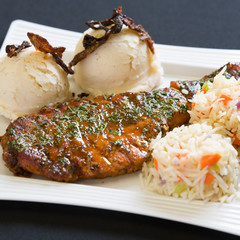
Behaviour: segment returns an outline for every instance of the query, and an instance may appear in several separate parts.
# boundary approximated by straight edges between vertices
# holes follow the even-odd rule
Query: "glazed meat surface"
[[[147,93],[127,93],[108,96],[102,96],[92,99],[88,98],[84,99],[76,98],[53,107],[45,107],[37,114],[28,115],[20,118],[11,123],[1,141],[3,148],[3,158],[11,171],[18,175],[25,175],[29,172],[44,176],[59,181],[75,181],[80,179],[93,178],[101,178],[134,172],[142,167],[143,162],[147,160],[150,154],[149,149],[149,141],[157,135],[161,131],[165,134],[168,130],[185,123],[190,118],[187,112],[188,106],[188,101],[178,90],[170,89],[159,90]]]
[[[16,175],[26,176],[32,173],[58,181],[73,182],[81,179],[109,177],[134,172],[141,169],[142,165],[151,155],[149,148],[149,142],[161,132],[163,136],[170,130],[185,123],[190,119],[187,111],[192,107],[189,101],[197,90],[199,90],[204,82],[212,79],[216,72],[198,81],[172,82],[171,87],[150,92],[113,94],[108,96],[100,96],[93,99],[89,98],[75,98],[52,107],[43,107],[39,113],[20,117],[9,125],[4,136],[1,137],[1,144],[3,148],[3,158],[8,168]],[[233,75],[234,68],[230,67],[226,73]]]

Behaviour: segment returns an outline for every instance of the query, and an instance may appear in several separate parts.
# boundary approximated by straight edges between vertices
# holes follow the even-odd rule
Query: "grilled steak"
[[[113,94],[108,96],[100,96],[93,99],[89,98],[76,98],[53,107],[46,106],[41,109],[39,113],[20,117],[9,125],[4,136],[1,137],[1,144],[3,148],[3,158],[8,168],[16,175],[22,175],[26,176],[32,173],[59,181],[73,182],[81,179],[94,178],[101,178],[129,173],[139,170],[144,162],[150,157],[149,143],[160,131],[164,136],[170,130],[187,122],[189,118],[187,111],[191,106],[189,100],[205,81],[211,79],[217,72],[198,81],[188,82],[175,82],[170,84],[176,88],[167,88],[149,92]],[[226,71],[229,75],[233,74],[233,66]]]

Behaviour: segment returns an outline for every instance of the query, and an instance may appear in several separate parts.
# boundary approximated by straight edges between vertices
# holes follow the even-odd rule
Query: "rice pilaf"
[[[214,83],[206,82],[201,90],[195,94],[192,100],[192,110],[189,112],[191,117],[190,122],[193,125],[179,127],[170,132],[163,138],[160,133],[157,138],[152,141],[150,147],[152,150],[152,160],[144,164],[141,175],[141,180],[144,187],[149,190],[157,192],[163,195],[170,196],[179,197],[191,200],[197,200],[227,202],[231,202],[238,190],[239,167],[240,139],[240,80],[236,81],[234,77],[227,79],[224,75],[224,68],[214,79]]]

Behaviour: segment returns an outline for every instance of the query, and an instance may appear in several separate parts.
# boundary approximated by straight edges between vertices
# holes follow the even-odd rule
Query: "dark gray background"
[[[195,0],[141,0],[107,1],[88,0],[79,1],[63,0],[19,1],[15,0],[9,1],[0,0],[0,42],[2,42],[10,24],[14,19],[21,19],[55,27],[81,32],[86,29],[85,22],[89,20],[103,20],[111,16],[113,8],[122,5],[124,13],[133,18],[137,24],[141,23],[150,34],[156,43],[185,46],[212,48],[240,49],[240,26],[239,22],[240,8],[240,1],[236,0]],[[173,239],[184,240],[217,239],[221,240],[230,239],[239,239],[235,236],[216,231],[180,223],[149,217],[97,209],[71,206],[7,201],[0,201],[0,239],[83,239],[147,239]]]
[[[10,1],[0,0],[0,39],[2,41],[12,20],[17,19],[22,19],[51,26],[76,31],[83,31],[86,29],[85,22],[91,20],[102,20],[111,16],[113,8],[122,5],[124,13],[133,18],[137,24],[141,23],[157,43],[173,45],[201,47],[237,49],[240,48],[239,16],[240,8],[240,2],[237,0],[197,0],[199,1],[189,0],[126,0],[107,0],[103,1],[99,0],[59,0],[23,1],[12,0]]]

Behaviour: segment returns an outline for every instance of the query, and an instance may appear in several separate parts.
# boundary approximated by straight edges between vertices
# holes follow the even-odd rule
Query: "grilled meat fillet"
[[[89,98],[76,98],[53,107],[46,106],[41,109],[39,113],[20,117],[9,125],[4,136],[1,137],[1,144],[3,148],[3,158],[8,168],[16,175],[26,176],[32,173],[58,181],[73,182],[81,179],[96,178],[101,178],[129,173],[139,170],[144,162],[150,157],[149,143],[160,131],[164,136],[170,130],[185,123],[190,119],[187,111],[192,107],[189,100],[205,81],[212,79],[216,72],[198,81],[175,82],[171,84],[174,88],[167,88],[149,92],[113,94],[108,96],[100,96],[93,99]],[[230,75],[234,67],[229,67],[226,72]]]
[[[76,98],[53,107],[43,107],[39,113],[21,117],[11,123],[1,141],[3,148],[3,158],[10,169],[17,175],[25,175],[27,171],[53,179],[60,181],[74,181],[84,178],[100,178],[133,172],[140,169],[144,161],[148,159],[149,155],[148,148],[149,144],[149,140],[156,136],[160,131],[165,132],[188,121],[189,117],[187,112],[188,106],[188,100],[178,91],[171,88],[147,93],[130,93],[118,94],[110,96],[102,96],[92,99],[84,99]]]

